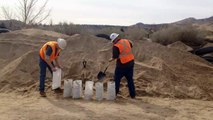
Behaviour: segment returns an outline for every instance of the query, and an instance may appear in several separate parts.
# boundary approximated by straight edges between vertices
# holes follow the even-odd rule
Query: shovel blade
[[[103,80],[106,75],[104,72],[100,71],[97,76],[98,80]]]

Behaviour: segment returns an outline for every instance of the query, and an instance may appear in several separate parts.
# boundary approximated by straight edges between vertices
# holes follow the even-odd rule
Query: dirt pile
[[[35,63],[38,63],[38,58],[37,60],[38,52],[36,51],[29,51],[20,57],[14,60],[9,63],[2,69],[1,69],[0,73],[1,81],[0,79],[1,86],[4,86],[0,89],[3,91],[8,91],[8,87],[9,88],[12,90],[17,90],[15,89],[20,88],[23,86],[28,86],[33,84],[37,82],[38,80],[38,64]]]
[[[21,30],[13,31],[9,33],[5,33],[0,35],[0,42],[7,42],[15,44],[20,43],[18,44],[23,44],[32,45],[40,47],[41,45],[47,41],[54,40],[56,40],[58,38],[65,38],[69,37],[69,36],[62,34],[51,31],[47,31],[36,29],[25,29]]]
[[[189,51],[194,50],[192,48],[179,41],[175,42],[167,46],[169,48],[173,48],[184,51]]]
[[[52,31],[48,31],[37,29],[24,29],[22,30],[18,30],[13,33],[17,34],[21,34],[33,37],[48,37],[46,36],[50,37],[48,36],[52,37],[61,38],[65,38],[69,37],[69,36],[59,33]]]
[[[179,50],[166,47],[159,44],[148,42],[135,41],[133,49],[135,56],[135,72],[134,76],[137,94],[140,96],[145,95],[170,97],[204,99],[213,99],[213,65],[196,56],[184,51]],[[39,34],[43,34],[43,31],[37,31],[35,36],[34,34],[28,35],[24,35],[16,34],[24,38],[16,40],[17,36],[13,36],[14,33],[8,33],[7,36],[11,35],[10,37],[11,41],[4,39],[6,35],[0,36],[0,45],[4,46],[5,42],[11,46],[14,44],[18,43],[26,46],[22,48],[16,47],[7,54],[8,48],[6,47],[1,47],[0,55],[1,55],[0,63],[5,64],[0,72],[0,85],[4,87],[0,89],[3,92],[12,89],[29,87],[29,85],[33,85],[36,87],[39,73],[38,62],[38,51],[40,47],[46,40],[36,40],[33,38]],[[108,59],[111,57],[111,50],[112,46],[107,40],[91,36],[75,35],[67,38],[68,44],[67,49],[60,54],[60,57],[64,67],[63,78],[84,79],[97,80],[96,76],[98,72],[106,67]],[[107,71],[107,76],[105,82],[113,79],[115,63],[112,63]],[[125,78],[121,85],[121,93],[124,97],[128,95]],[[83,69],[83,60],[87,60],[87,66]],[[18,55],[13,58],[12,52]],[[19,41],[27,41],[23,43]],[[27,49],[28,44],[29,48]]]
[[[140,82],[142,84],[147,84],[145,90],[148,94],[155,95],[171,96],[181,98],[212,98],[212,88],[211,86],[213,82],[213,76],[212,78],[213,69],[212,65],[196,56],[190,54],[190,53],[174,49],[172,49],[153,43],[141,42],[143,43],[136,44],[135,50],[135,54],[137,59],[140,66],[136,66],[136,76],[137,82]],[[192,89],[192,87],[196,89]]]

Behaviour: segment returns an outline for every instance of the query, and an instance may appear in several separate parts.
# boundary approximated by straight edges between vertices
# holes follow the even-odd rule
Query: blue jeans
[[[123,76],[124,78],[124,75],[127,80],[129,92],[130,96],[133,98],[136,96],[135,91],[135,89],[133,77],[133,68],[135,67],[126,67],[124,68],[120,67],[116,67],[115,72],[114,78],[115,82],[116,96],[119,92],[120,84],[120,82]]]
[[[48,68],[52,75],[52,70],[50,66],[40,57],[39,56],[39,60],[40,72],[40,79],[39,90],[42,92],[44,92],[45,88],[45,84],[46,74],[46,68]],[[55,65],[53,63],[52,61],[52,65]]]

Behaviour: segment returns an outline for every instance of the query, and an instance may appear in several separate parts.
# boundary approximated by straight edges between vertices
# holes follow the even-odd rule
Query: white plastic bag
[[[115,89],[115,82],[113,81],[109,81],[107,84],[107,100],[115,100],[116,96]]]
[[[93,97],[93,88],[94,82],[92,81],[86,81],[84,95],[84,99],[89,100]]]
[[[104,94],[103,83],[101,82],[97,82],[96,84],[95,82],[96,92],[96,100],[100,100],[98,101],[103,100],[103,92]]]
[[[52,85],[52,89],[56,89],[60,87],[61,87],[61,69],[60,68],[56,68],[56,71],[53,72],[53,76]]]
[[[82,80],[77,80],[73,81],[72,95],[72,96],[74,99],[81,98],[82,94]]]
[[[65,80],[64,83],[64,88],[63,97],[71,97],[72,95],[72,85],[73,87],[72,83],[73,85],[73,80],[71,79],[67,79],[69,80]]]

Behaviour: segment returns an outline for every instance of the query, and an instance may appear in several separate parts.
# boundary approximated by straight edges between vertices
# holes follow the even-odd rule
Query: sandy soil
[[[119,98],[115,101],[103,101],[99,102],[94,100],[90,101],[86,101],[82,99],[77,100],[69,99],[65,99],[55,95],[50,97],[44,98],[39,97],[36,92],[35,94],[30,96],[23,96],[13,93],[6,94],[0,93],[0,120],[39,120],[37,119],[45,120],[99,120],[121,120],[119,119],[126,120],[162,120],[212,120],[213,116],[213,101],[189,100],[181,100],[165,98],[159,98],[141,97],[134,100],[129,99]]]
[[[200,58],[185,51],[181,51],[177,49],[169,48],[156,43],[141,41],[134,41],[135,43],[133,49],[135,57],[135,70],[134,74],[137,96],[143,96],[145,95],[178,98],[189,98],[213,100],[213,65]],[[0,92],[4,92],[9,90],[24,89],[30,92],[28,87],[36,84],[39,75],[38,56],[38,52],[41,46],[47,41],[57,39],[58,35],[53,32],[34,29],[30,29],[28,30],[16,31],[9,33],[0,35],[0,68],[1,66],[0,73]],[[107,60],[111,57],[112,44],[108,41],[91,35],[75,35],[67,38],[67,49],[60,54],[60,58],[63,68],[64,66],[63,74],[63,81],[65,79],[97,80],[97,74],[100,70],[104,70],[107,64]],[[106,72],[107,75],[105,81],[113,79],[115,66],[115,62],[111,64]],[[82,60],[87,60],[87,68],[83,69]],[[126,80],[123,80],[121,89],[125,88],[126,84]],[[124,96],[128,96],[126,89],[121,91]],[[57,33],[61,36],[67,36],[62,34]],[[178,48],[185,45],[181,44]],[[53,35],[48,37],[49,34]],[[54,37],[54,39],[48,39]]]
[[[182,120],[212,120],[213,116],[213,65],[202,59],[185,51],[186,46],[181,43],[177,44],[170,48],[154,43],[142,41],[135,41],[133,52],[135,56],[135,69],[134,76],[137,96],[137,100],[133,100],[129,99],[125,79],[121,83],[121,96],[115,101],[105,101],[98,102],[94,100],[90,101],[86,101],[82,99],[77,100],[69,99],[65,99],[52,93],[51,88],[51,78],[49,72],[48,73],[46,82],[47,98],[40,98],[38,94],[38,78],[39,74],[38,59],[38,51],[43,44],[50,40],[54,40],[58,37],[66,38],[68,45],[67,49],[60,54],[64,69],[62,76],[62,81],[68,79],[97,80],[96,76],[98,72],[106,67],[106,62],[111,56],[111,44],[106,40],[89,35],[79,35],[69,36],[49,31],[38,30],[32,29],[28,29],[5,34],[1,34],[0,39],[0,114],[0,120],[70,120],[120,120]],[[107,75],[104,84],[106,89],[106,82],[113,78],[115,63],[112,63],[106,73]],[[83,68],[82,63],[83,59],[87,61],[87,67]],[[153,96],[151,97],[143,97],[145,96]],[[212,100],[210,101],[202,101],[204,100]]]

